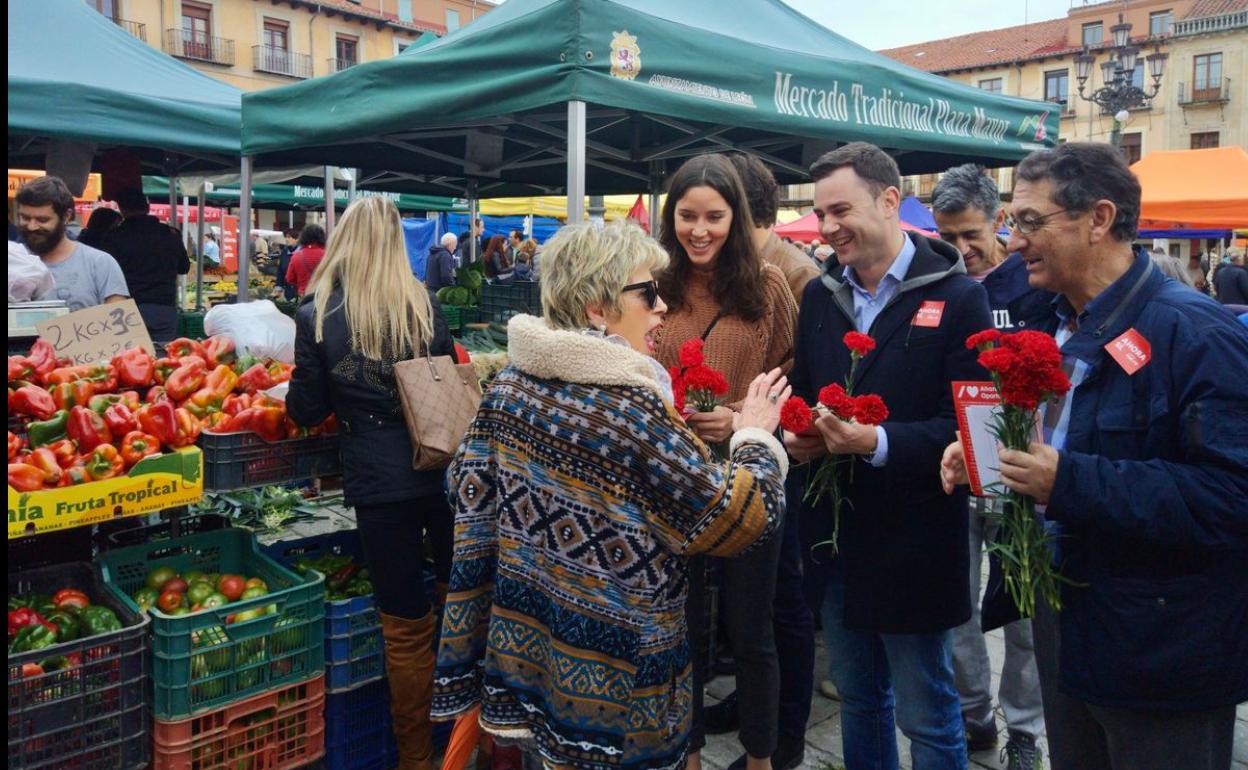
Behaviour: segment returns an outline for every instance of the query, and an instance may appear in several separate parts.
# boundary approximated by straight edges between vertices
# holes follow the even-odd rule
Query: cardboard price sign
[[[37,323],[36,328],[40,337],[52,345],[58,358],[68,357],[76,364],[107,364],[116,354],[139,346],[155,356],[155,349],[135,302],[129,299],[122,302],[99,305]]]

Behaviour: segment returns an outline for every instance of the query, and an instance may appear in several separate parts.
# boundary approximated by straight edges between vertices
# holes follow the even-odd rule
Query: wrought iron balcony
[[[293,53],[287,50],[265,46],[253,46],[253,69],[258,72],[264,72],[302,79],[313,77],[312,66],[312,59],[310,55]]]
[[[1178,103],[1182,106],[1189,106],[1207,104],[1224,104],[1229,103],[1231,95],[1230,78],[1223,78],[1220,83],[1210,84],[1201,84],[1207,87],[1189,89],[1187,83],[1178,83]]]
[[[164,37],[164,51],[176,57],[186,59],[228,66],[233,66],[235,62],[235,40],[194,34],[182,29],[166,29]]]
[[[356,59],[346,59],[330,58],[328,61],[329,69],[330,73],[335,73],[343,71],[359,63]]]
[[[142,23],[121,19],[113,19],[114,23],[129,33],[129,34],[143,42],[147,42],[146,33],[146,25]]]

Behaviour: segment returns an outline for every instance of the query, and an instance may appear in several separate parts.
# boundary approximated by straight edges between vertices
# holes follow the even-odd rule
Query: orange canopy
[[[1150,152],[1131,167],[1142,185],[1141,227],[1185,228],[1228,229],[1248,226],[1248,153],[1240,146],[1208,149]]]

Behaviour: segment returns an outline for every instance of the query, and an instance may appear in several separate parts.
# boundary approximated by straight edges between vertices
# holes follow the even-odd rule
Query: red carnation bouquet
[[[807,431],[821,414],[831,414],[844,421],[867,425],[879,425],[888,418],[888,410],[882,398],[875,394],[853,395],[854,374],[859,361],[875,349],[876,342],[868,335],[857,332],[848,332],[842,341],[851,352],[851,366],[844,385],[833,383],[822,388],[818,395],[818,403],[813,409],[798,396],[791,397],[781,409],[781,426],[788,431],[798,435]],[[838,549],[840,514],[843,501],[839,484],[839,467],[848,464],[851,483],[853,476],[853,457],[841,455],[830,455],[822,459],[806,486],[804,501],[816,506],[825,496],[831,498],[834,522],[831,539],[818,545],[830,544],[834,554]]]
[[[695,412],[713,412],[729,390],[729,384],[723,373],[706,365],[702,339],[696,338],[684,342],[679,351],[679,366],[670,368],[676,409],[683,414]],[[715,445],[714,449],[722,457],[727,457],[727,445]]]
[[[978,360],[990,373],[1002,400],[1002,410],[993,423],[993,431],[1001,445],[1010,450],[1027,451],[1033,439],[1040,403],[1063,396],[1072,385],[1062,368],[1062,356],[1054,338],[1041,332],[1028,331],[1006,334],[990,329],[971,336],[966,341],[967,348],[980,350]],[[1046,601],[1053,610],[1060,610],[1060,583],[1063,579],[1054,563],[1051,545],[1035,512],[1036,501],[1031,497],[1013,492],[1001,485],[1002,505],[990,507],[990,514],[1000,522],[1001,536],[988,548],[999,555],[1005,583],[1022,617],[1034,617],[1037,596]]]

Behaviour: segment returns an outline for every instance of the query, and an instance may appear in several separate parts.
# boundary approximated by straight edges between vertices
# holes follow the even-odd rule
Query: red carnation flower
[[[977,359],[980,365],[991,372],[1003,375],[1016,366],[1018,359],[1017,353],[1012,349],[1005,347],[996,347],[981,352]]]
[[[825,406],[835,415],[844,420],[850,420],[854,415],[853,398],[847,394],[843,386],[833,383],[821,389],[819,393],[819,403]]]
[[[785,403],[781,409],[780,420],[781,425],[785,430],[795,434],[799,434],[807,430],[813,422],[814,416],[810,406],[805,403],[803,399],[797,396],[791,396]]]
[[[967,349],[978,349],[982,350],[1000,340],[1002,336],[1001,332],[995,329],[987,329],[967,338],[966,343]]]
[[[687,341],[681,346],[678,356],[680,366],[686,368],[698,366],[704,364],[703,340],[699,338],[695,338]]]
[[[870,352],[876,348],[876,341],[868,335],[854,331],[844,334],[843,341],[855,356],[860,357],[866,356]]]
[[[720,371],[711,369],[711,385],[710,389],[713,394],[717,396],[723,396],[727,394],[729,389],[729,384],[724,374]]]
[[[867,394],[853,398],[854,419],[859,423],[866,425],[879,425],[887,419],[889,412],[882,398],[875,394]]]

